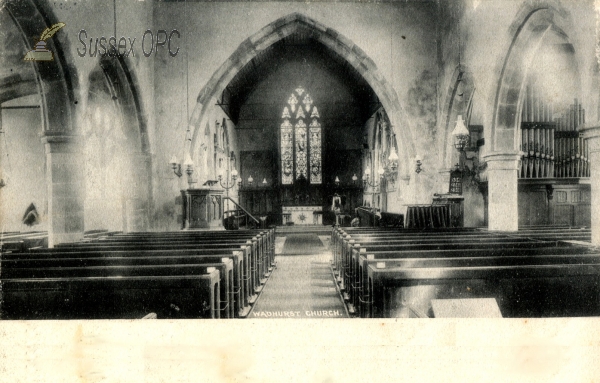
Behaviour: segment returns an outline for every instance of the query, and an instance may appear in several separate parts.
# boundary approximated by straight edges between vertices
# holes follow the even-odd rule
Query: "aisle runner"
[[[282,254],[307,254],[305,255],[319,254],[325,252],[326,250],[323,246],[322,242],[317,235],[313,234],[287,234],[286,237],[285,244],[283,248]]]
[[[248,318],[340,318],[347,317],[347,313],[336,288],[330,267],[331,255],[325,250],[317,237],[313,235],[315,241],[319,241],[319,246],[321,253],[314,252],[313,255],[280,255],[276,256],[277,267],[269,279],[259,299]],[[289,254],[292,246],[297,250],[299,245],[295,235],[288,235],[284,248],[284,254]],[[304,239],[306,245],[313,244],[312,240]],[[305,246],[306,249],[313,248],[313,246]],[[290,246],[290,239],[296,239],[292,241]]]

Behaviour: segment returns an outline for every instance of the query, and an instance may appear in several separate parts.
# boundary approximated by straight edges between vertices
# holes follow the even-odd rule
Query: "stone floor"
[[[330,267],[331,253],[324,247],[321,239],[315,234],[293,234],[287,235],[280,254],[276,256],[277,267],[273,272],[248,318],[339,318],[348,317],[347,313],[336,286]]]

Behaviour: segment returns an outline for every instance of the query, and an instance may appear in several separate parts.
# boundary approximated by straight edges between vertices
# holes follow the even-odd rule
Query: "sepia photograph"
[[[0,382],[393,382],[597,382],[600,375],[600,227],[600,0],[413,0],[349,1],[59,0],[0,0]]]

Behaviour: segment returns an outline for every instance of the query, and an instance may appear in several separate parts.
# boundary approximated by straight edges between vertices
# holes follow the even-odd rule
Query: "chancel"
[[[294,2],[105,1],[6,0],[0,8],[0,30],[4,48],[0,52],[0,315],[2,319],[326,318],[539,317],[600,316],[600,224],[600,204],[600,66],[597,19],[600,15],[593,2],[558,0],[516,1],[423,0],[364,3]],[[81,30],[92,36],[143,36],[157,30],[152,54],[79,55]],[[28,55],[48,27],[55,34],[44,39],[45,61]],[[177,42],[177,55],[162,40],[167,27]]]

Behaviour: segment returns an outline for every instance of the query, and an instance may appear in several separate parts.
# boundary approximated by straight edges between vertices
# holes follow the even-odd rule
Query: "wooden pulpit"
[[[182,230],[201,229],[224,229],[223,222],[223,190],[209,187],[206,188],[182,190]]]

